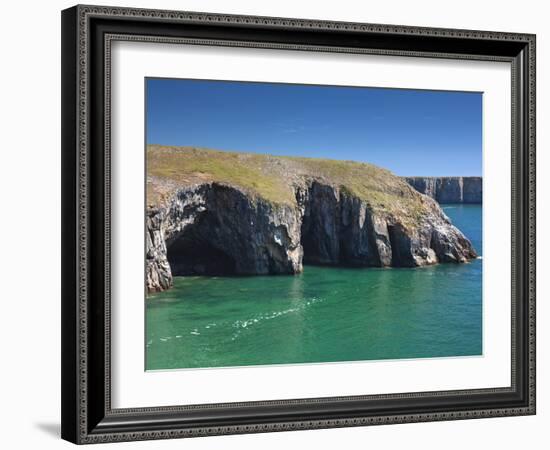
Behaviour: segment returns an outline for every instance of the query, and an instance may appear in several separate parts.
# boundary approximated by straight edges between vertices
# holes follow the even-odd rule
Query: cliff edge
[[[405,180],[418,191],[433,198],[441,204],[448,203],[457,203],[482,204],[482,187],[483,185],[481,177],[404,177]]]
[[[412,267],[446,262],[463,263],[477,255],[469,240],[455,227],[433,199],[419,193],[403,179],[375,165],[354,162],[216,151],[186,147],[170,147],[151,145],[147,149],[146,286],[149,293],[171,288],[173,275],[227,275],[294,274],[301,272],[304,263],[335,265],[383,267]]]

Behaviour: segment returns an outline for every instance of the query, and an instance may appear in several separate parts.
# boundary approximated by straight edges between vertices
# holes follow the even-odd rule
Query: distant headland
[[[482,204],[482,177],[403,177],[408,183],[421,193],[429,196],[437,201],[441,204],[450,203]]]

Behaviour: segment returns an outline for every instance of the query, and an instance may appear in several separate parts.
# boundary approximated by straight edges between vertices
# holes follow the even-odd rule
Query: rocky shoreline
[[[377,207],[344,187],[326,181],[318,176],[301,177],[290,184],[296,200],[291,203],[274,203],[237,186],[225,183],[208,181],[178,188],[162,205],[148,206],[146,222],[146,287],[148,292],[162,291],[171,288],[173,275],[244,275],[295,274],[303,271],[303,264],[345,265],[363,267],[416,267],[444,262],[463,263],[477,256],[470,242],[450,221],[436,202],[429,195],[421,195],[402,182],[403,202],[413,200],[422,206],[415,217]]]

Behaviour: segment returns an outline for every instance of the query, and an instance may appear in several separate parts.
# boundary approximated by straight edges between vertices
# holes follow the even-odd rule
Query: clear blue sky
[[[295,85],[288,84],[162,79],[146,79],[147,143],[168,145],[205,147],[213,149],[350,160],[369,162],[389,169],[398,175],[441,176],[482,174],[482,93]]]

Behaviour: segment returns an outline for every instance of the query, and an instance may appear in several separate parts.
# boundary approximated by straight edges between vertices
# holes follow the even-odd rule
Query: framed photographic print
[[[76,6],[62,12],[62,184],[63,188],[62,347],[62,437],[76,444],[535,414],[535,35],[89,6]]]

